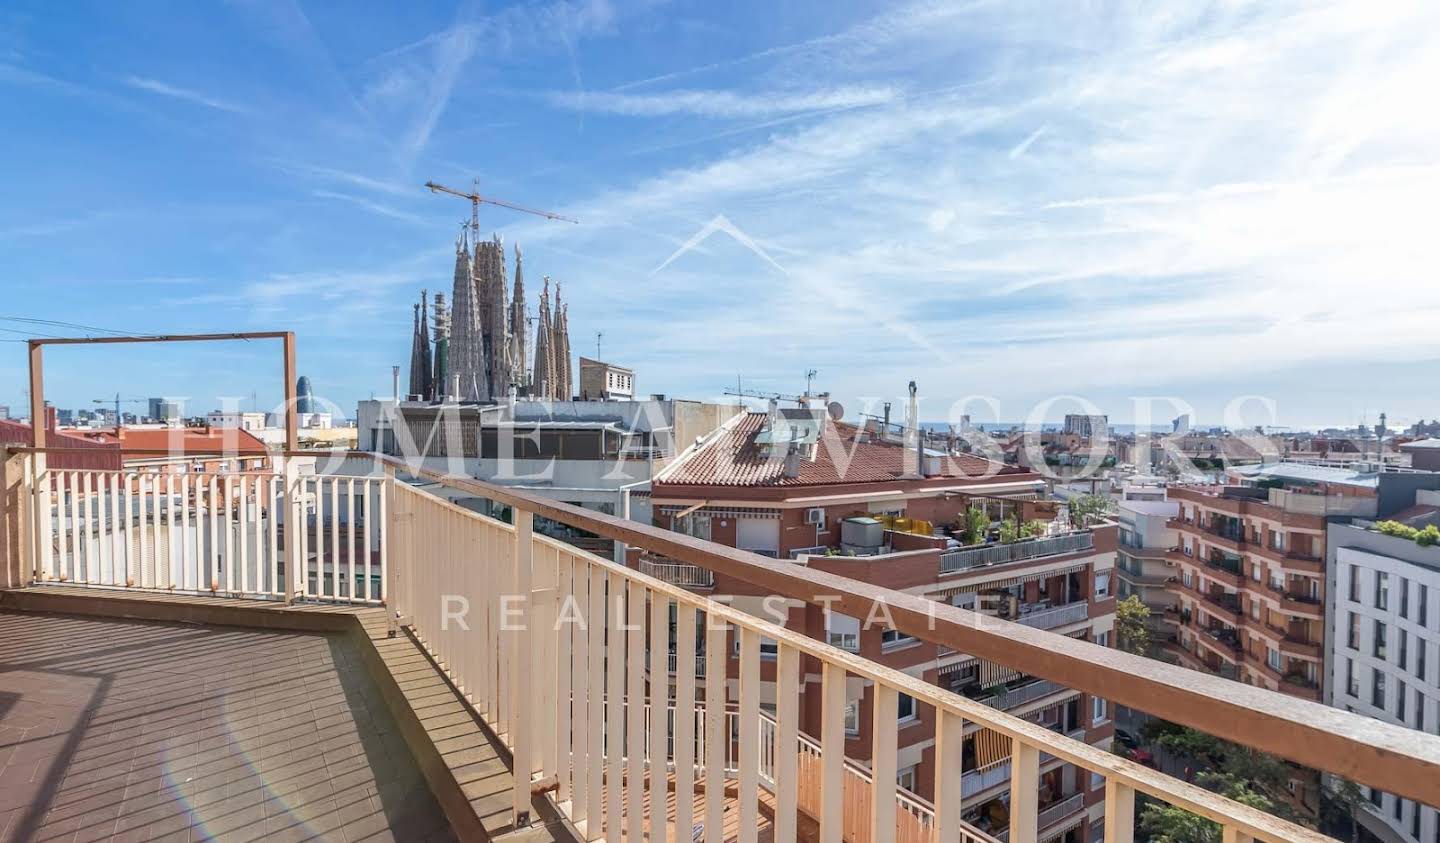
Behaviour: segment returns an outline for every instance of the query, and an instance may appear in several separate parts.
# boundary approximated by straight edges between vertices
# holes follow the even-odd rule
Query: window
[[[896,782],[898,787],[911,792],[915,792],[918,780],[917,777],[917,767],[913,765],[898,772]]]
[[[1258,562],[1253,562],[1250,567],[1251,577],[1254,582],[1262,582],[1263,570],[1263,565]]]
[[[847,701],[844,711],[844,728],[846,733],[850,735],[856,735],[859,733],[860,713],[860,700],[855,700]]]
[[[1417,687],[1414,694],[1415,722],[1414,729],[1423,731],[1425,727],[1425,705],[1426,701],[1423,691]]]
[[[1359,685],[1355,675],[1354,666],[1354,661],[1349,658],[1345,659],[1346,671],[1346,684],[1348,695],[1355,698],[1359,698]]]
[[[1356,565],[1352,564],[1348,566],[1349,574],[1349,598],[1350,602],[1357,603],[1361,602],[1360,589],[1359,569]]]
[[[1097,724],[1104,721],[1106,717],[1106,700],[1102,698],[1092,696],[1092,724]]]
[[[1097,572],[1095,576],[1095,589],[1097,598],[1105,597],[1109,595],[1109,589],[1111,573],[1107,571],[1105,572]]]
[[[1416,622],[1423,627],[1428,625],[1428,587],[1424,584],[1419,584],[1417,596],[1417,615]]]
[[[1348,625],[1347,642],[1350,649],[1358,651],[1360,649],[1359,632],[1359,616],[1351,611],[1348,615]]]
[[[898,696],[897,711],[897,722],[903,722],[916,719],[918,716],[916,708],[916,702],[914,698],[901,692]]]
[[[1416,654],[1414,675],[1423,682],[1427,677],[1427,671],[1426,658],[1428,647],[1428,643],[1424,638],[1417,636],[1416,641]]]
[[[1103,647],[1110,647],[1110,630],[1095,634],[1094,643]]]
[[[915,642],[917,640],[912,636],[894,629],[890,630],[884,630],[881,637],[882,643],[882,649],[893,649],[908,645]]]
[[[1266,656],[1266,663],[1272,669],[1278,671],[1282,669],[1281,655],[1277,649],[1267,647]]]
[[[1400,617],[1408,620],[1409,608],[1409,581],[1401,576],[1398,580],[1399,602],[1398,612]]]
[[[1383,610],[1388,609],[1388,573],[1376,570],[1376,577],[1375,608]]]
[[[1374,622],[1374,632],[1372,654],[1377,658],[1386,659],[1386,625],[1377,618]]]
[[[1105,777],[1101,774],[1094,771],[1090,771],[1090,791],[1098,790],[1104,787]],[[1094,839],[1104,839],[1102,838],[1091,838]]]
[[[1372,670],[1372,705],[1377,708],[1383,710],[1385,707],[1385,678],[1384,673],[1377,668]]]
[[[1399,645],[1397,654],[1398,658],[1397,663],[1403,672],[1408,669],[1408,643],[1409,637],[1407,631],[1403,628],[1398,628],[1398,641]]]
[[[1252,599],[1249,601],[1250,609],[1250,613],[1253,620],[1261,620],[1261,603],[1257,600]]]
[[[860,623],[858,619],[840,614],[832,611],[827,613],[827,640],[830,645],[853,652],[859,652],[860,628]]]
[[[1396,706],[1395,715],[1402,725],[1405,723],[1407,715],[1406,711],[1407,699],[1407,689],[1404,682],[1397,680],[1396,691]]]

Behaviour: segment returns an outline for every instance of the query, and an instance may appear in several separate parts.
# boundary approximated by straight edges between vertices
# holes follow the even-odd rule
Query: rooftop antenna
[[[597,360],[603,360],[602,350],[603,331],[597,331],[596,336],[596,352]]]
[[[806,385],[805,394],[807,397],[811,394],[812,390],[813,381],[818,373],[816,369],[811,368],[806,371],[805,377],[806,379]]]

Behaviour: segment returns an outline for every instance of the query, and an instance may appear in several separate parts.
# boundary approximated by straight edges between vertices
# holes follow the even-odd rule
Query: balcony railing
[[[181,495],[107,522],[96,535],[78,521],[96,499],[45,467],[42,453],[22,449],[20,460],[5,458],[0,557],[8,582],[82,584],[161,592],[180,590],[271,598],[379,602],[425,646],[515,760],[511,805],[516,822],[529,822],[533,784],[555,784],[554,802],[586,839],[665,840],[668,830],[703,825],[706,841],[718,841],[727,815],[735,818],[742,843],[756,840],[763,791],[776,840],[794,840],[800,815],[814,819],[827,842],[991,840],[961,820],[966,776],[962,746],[967,726],[989,729],[1008,740],[1009,840],[1031,843],[1040,837],[1039,773],[1047,758],[1074,765],[1106,781],[1107,835],[1131,840],[1136,791],[1220,822],[1228,839],[1323,841],[1312,832],[867,659],[533,531],[537,515],[746,583],[750,588],[863,618],[880,601],[896,630],[1350,778],[1419,802],[1440,803],[1440,738],[1376,721],[821,571],[778,561],[490,484],[415,470],[424,479],[511,507],[513,524],[490,519],[395,478],[404,463],[381,457],[374,475],[301,477],[299,454],[285,454],[283,470],[259,485],[258,522],[239,491]],[[933,807],[897,787],[899,695],[909,696],[935,726]],[[873,716],[871,759],[864,772],[845,760],[847,689],[864,686]],[[157,531],[177,517],[175,536],[190,536],[196,504],[209,522],[192,560],[182,549],[145,568]],[[733,641],[739,641],[736,680],[700,684],[688,665],[703,656],[709,677],[726,675]],[[802,680],[814,697],[812,738],[805,737],[799,704]],[[674,799],[674,823],[650,822],[643,805],[665,803]],[[111,488],[129,487],[127,472],[102,479]],[[127,524],[151,542],[122,542]],[[363,524],[374,530],[365,540],[343,538]],[[776,654],[762,675],[762,639]],[[274,519],[307,527],[289,532],[270,527]],[[706,800],[695,817],[699,790],[728,798]],[[672,636],[678,672],[668,679]],[[761,710],[762,695],[777,705],[772,717]],[[212,587],[229,573],[235,590]],[[696,711],[696,717],[672,717],[671,709]],[[578,612],[584,623],[556,623]]]
[[[714,588],[714,575],[711,571],[691,564],[670,562],[663,562],[642,558],[639,563],[639,568],[642,573],[655,577],[671,584],[689,588]]]
[[[947,574],[973,568],[1081,551],[1094,548],[1093,535],[1088,531],[1073,534],[1042,538],[1025,539],[1010,543],[961,548],[943,553],[940,558],[940,574]]]
[[[1018,623],[1038,629],[1052,629],[1062,626],[1083,621],[1089,618],[1089,604],[1085,600],[1073,603],[1023,614],[1013,620]]]
[[[1007,711],[1066,689],[1057,683],[1042,679],[1014,688],[1010,688],[993,694],[974,697],[979,701],[999,710]]]

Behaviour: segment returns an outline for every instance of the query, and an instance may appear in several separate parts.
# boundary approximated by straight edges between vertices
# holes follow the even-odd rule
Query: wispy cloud
[[[1010,149],[1006,156],[1012,161],[1021,158],[1030,148],[1033,144],[1037,141],[1048,131],[1048,125],[1042,125],[1028,135],[1020,142]]]
[[[133,88],[222,111],[237,114],[250,114],[254,112],[250,108],[151,78],[134,76],[124,77],[124,83]]]
[[[761,118],[798,113],[879,105],[893,102],[902,95],[893,87],[860,87],[856,86],[797,93],[757,92],[749,93],[721,90],[680,90],[654,94],[627,94],[611,92],[553,92],[546,96],[551,104],[572,110],[644,117],[686,114],[714,118]]]
[[[355,205],[376,214],[411,223],[423,225],[433,224],[433,222],[415,214],[367,198],[339,192],[326,190],[314,190],[311,194],[317,198],[344,201]]]

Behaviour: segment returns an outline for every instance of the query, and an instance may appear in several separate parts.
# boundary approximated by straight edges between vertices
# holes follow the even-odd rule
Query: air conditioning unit
[[[818,507],[814,507],[806,510],[804,523],[808,525],[814,525],[823,526],[825,521],[825,509]]]

